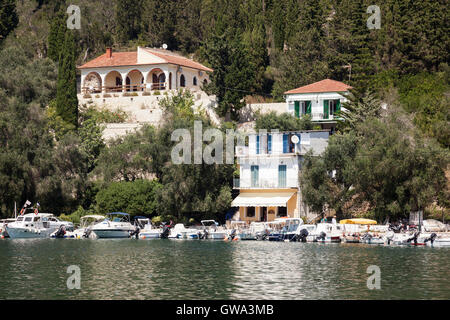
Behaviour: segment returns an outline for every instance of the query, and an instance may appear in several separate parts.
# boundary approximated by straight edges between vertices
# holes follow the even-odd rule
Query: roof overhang
[[[291,191],[287,192],[262,193],[242,193],[237,196],[232,202],[231,206],[234,207],[257,207],[255,206],[266,207],[271,206],[286,207],[287,203],[291,197],[295,194],[295,191]]]

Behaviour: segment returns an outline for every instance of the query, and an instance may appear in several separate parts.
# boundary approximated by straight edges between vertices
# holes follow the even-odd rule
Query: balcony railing
[[[266,179],[259,179],[256,181],[252,181],[247,179],[233,178],[233,189],[268,189],[291,188],[298,188],[298,180],[293,178],[289,179],[289,178],[285,181],[272,180]]]
[[[105,92],[103,93],[118,92],[131,92],[153,90],[165,90],[167,84],[163,83],[151,83],[147,84],[143,84],[123,85],[113,86],[91,87],[87,87],[85,86],[81,88],[82,93],[100,93]],[[146,86],[149,85],[149,88]]]

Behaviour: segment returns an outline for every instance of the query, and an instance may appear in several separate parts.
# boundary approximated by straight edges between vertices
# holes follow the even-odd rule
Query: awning
[[[242,193],[233,200],[231,206],[236,207],[255,207],[257,206],[262,207],[275,206],[282,207],[286,207],[287,201],[295,194],[295,190],[291,192],[264,193]]]

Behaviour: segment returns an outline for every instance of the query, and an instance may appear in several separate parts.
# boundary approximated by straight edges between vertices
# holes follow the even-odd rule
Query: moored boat
[[[113,213],[108,213],[106,218],[101,222],[95,224],[89,229],[99,238],[126,238],[130,237],[130,233],[135,231],[136,227],[131,224],[129,214],[120,212],[115,212]]]
[[[49,238],[52,233],[57,230],[62,226],[68,229],[73,228],[73,224],[69,222],[60,220],[56,218],[53,214],[47,213],[39,213],[37,209],[29,208],[35,212],[31,213],[24,213],[17,217],[16,221],[9,223],[5,226],[5,229],[8,234],[10,238],[14,239],[21,238]]]
[[[201,238],[205,239],[218,240],[224,240],[227,238],[227,234],[226,230],[222,227],[214,220],[201,220],[201,223],[203,227],[203,232],[201,236]]]

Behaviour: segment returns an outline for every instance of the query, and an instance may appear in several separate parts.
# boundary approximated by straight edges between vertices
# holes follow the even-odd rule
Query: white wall
[[[341,103],[341,110],[345,110],[342,108],[342,104],[348,100],[341,94],[337,92],[327,92],[325,93],[314,93],[296,94],[292,94],[286,95],[286,105],[285,110],[293,115],[295,115],[294,101],[311,101],[311,111],[313,120],[323,120],[323,100],[333,100],[340,99]],[[330,114],[328,120],[332,120],[333,116]]]

